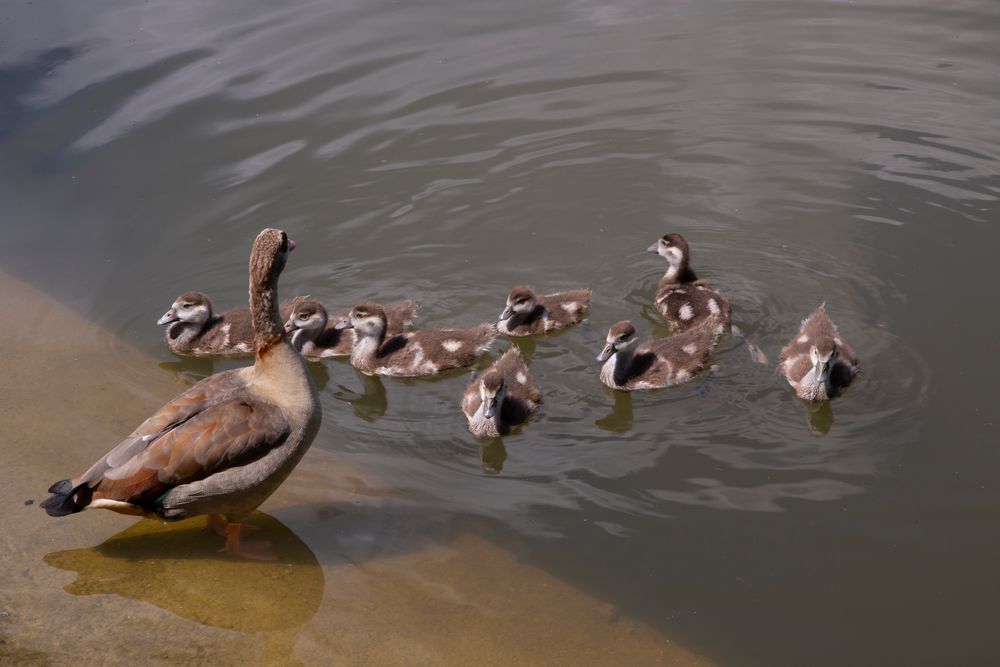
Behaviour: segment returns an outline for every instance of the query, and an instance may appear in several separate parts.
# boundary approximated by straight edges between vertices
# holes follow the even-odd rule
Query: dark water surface
[[[317,368],[325,423],[313,447],[374,475],[417,515],[437,516],[517,553],[521,559],[722,665],[997,665],[1000,579],[1000,454],[995,422],[997,249],[1000,244],[1000,3],[980,1],[848,2],[735,1],[347,2],[37,2],[0,5],[0,200],[4,204],[0,267],[29,281],[163,364],[115,362],[116,337],[105,340],[107,373],[125,389],[168,378],[187,383],[233,362],[179,361],[164,348],[155,321],[181,290],[201,289],[223,307],[245,303],[247,250],[260,227],[281,226],[300,243],[281,281],[283,296],[307,293],[337,308],[368,298],[421,300],[420,326],[470,325],[497,317],[509,287],[523,282],[542,290],[593,287],[590,326],[520,343],[546,401],[539,416],[519,433],[482,449],[468,434],[458,404],[468,373],[427,381],[365,380],[340,361]],[[663,262],[643,249],[668,230],[682,232],[693,246],[695,268],[731,298],[736,323],[772,360],[757,366],[734,336],[723,341],[714,372],[689,386],[626,397],[602,389],[594,357],[611,322],[632,318],[644,335],[665,333],[649,305]],[[828,410],[807,410],[773,371],[777,353],[804,316],[823,300],[865,369],[856,384]],[[52,480],[90,462],[66,452],[37,466]],[[296,537],[314,548],[333,523],[295,523]]]

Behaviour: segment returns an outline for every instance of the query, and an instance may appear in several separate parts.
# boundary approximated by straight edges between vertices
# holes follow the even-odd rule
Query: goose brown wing
[[[163,406],[113,449],[101,458],[72,484],[77,488],[87,486],[93,489],[104,482],[101,495],[106,498],[115,486],[121,493],[117,500],[127,500],[121,480],[132,474],[140,474],[147,479],[141,484],[134,480],[133,487],[143,486],[147,490],[160,483],[157,468],[144,466],[162,457],[168,446],[171,453],[178,443],[198,440],[202,449],[208,441],[216,442],[227,432],[232,434],[243,411],[238,406],[241,402],[239,398],[246,390],[241,368],[214,375],[198,383]],[[263,407],[251,421],[259,427],[264,412]],[[174,456],[192,450],[183,445]],[[234,451],[241,449],[238,442],[234,447]],[[199,447],[197,456],[204,455]],[[111,479],[118,479],[113,485]]]
[[[116,449],[103,459],[105,466],[99,475],[85,481],[93,489],[95,498],[107,498],[142,505],[151,502],[173,487],[207,478],[214,473],[254,461],[285,441],[290,431],[289,425],[280,409],[272,405],[244,397],[236,397],[207,407],[170,429],[155,435],[138,437],[147,445],[127,456],[125,450]]]

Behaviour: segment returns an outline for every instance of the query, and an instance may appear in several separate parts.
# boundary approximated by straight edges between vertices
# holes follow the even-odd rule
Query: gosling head
[[[648,247],[646,251],[657,253],[666,259],[672,268],[678,269],[689,262],[690,256],[689,246],[686,241],[680,234],[674,233],[669,233],[657,240],[657,242]]]
[[[631,346],[637,341],[636,330],[631,321],[620,321],[610,328],[606,340],[606,344],[601,353],[597,356],[597,360],[601,362],[607,361],[609,358],[618,352]]]
[[[813,379],[817,382],[825,384],[829,382],[830,372],[833,366],[837,361],[839,354],[839,348],[831,342],[825,342],[819,345],[813,345],[810,349],[810,359],[812,363],[812,369]]]
[[[500,372],[495,369],[491,368],[484,373],[481,379],[480,386],[480,396],[482,400],[483,410],[483,415],[486,419],[490,419],[499,413],[501,404],[504,397],[506,387],[503,377]]]
[[[292,334],[301,331],[311,339],[323,331],[327,323],[328,315],[324,306],[317,301],[306,299],[295,300],[293,309],[284,325],[285,333]],[[296,338],[303,334],[295,334]]]
[[[178,321],[191,324],[201,327],[211,319],[213,312],[211,301],[205,294],[198,292],[189,292],[179,295],[169,309],[157,322],[158,325],[168,325]]]
[[[384,310],[380,305],[370,302],[366,302],[352,308],[347,321],[338,322],[335,326],[336,329],[355,329],[359,335],[369,337],[381,337],[385,332],[387,325],[387,318]]]
[[[535,293],[530,288],[523,286],[519,286],[512,289],[507,298],[506,307],[500,315],[499,320],[507,320],[515,314],[522,315],[527,315],[533,312],[537,304]]]

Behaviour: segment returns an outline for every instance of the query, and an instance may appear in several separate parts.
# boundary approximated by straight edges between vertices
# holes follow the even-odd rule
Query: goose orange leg
[[[225,525],[224,531],[226,539],[226,546],[219,551],[231,555],[256,560],[274,560],[278,557],[274,552],[269,541],[263,540],[241,540],[240,535],[243,524],[230,522]]]
[[[221,536],[226,537],[226,528],[230,521],[220,514],[209,514],[207,517],[207,523],[206,527]],[[241,534],[240,532],[241,537],[248,537],[261,529],[259,527],[249,524],[242,524]]]

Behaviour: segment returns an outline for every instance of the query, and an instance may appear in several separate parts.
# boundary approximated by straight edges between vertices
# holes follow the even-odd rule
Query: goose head
[[[830,372],[833,366],[837,362],[839,355],[839,349],[837,345],[831,342],[824,342],[827,344],[815,345],[811,346],[810,351],[810,358],[812,365],[811,373],[812,378],[815,382],[825,384],[829,382]]]
[[[167,325],[177,322],[181,322],[194,325],[199,328],[212,319],[213,311],[211,302],[207,295],[199,292],[187,292],[177,297],[167,312],[157,321],[157,325]]]
[[[491,368],[484,373],[481,379],[480,386],[480,396],[482,401],[484,418],[490,419],[499,414],[501,405],[506,393],[506,387],[504,379],[501,373],[494,368]]]
[[[296,247],[296,243],[288,237],[284,231],[272,228],[268,228],[261,231],[255,240],[251,254],[249,268],[251,294],[275,287],[279,276],[285,266],[288,254]]]
[[[621,321],[611,326],[606,339],[606,344],[601,353],[597,356],[597,360],[601,362],[606,361],[618,352],[632,348],[636,343],[638,339],[636,333],[636,329],[630,321]]]
[[[259,361],[267,352],[284,339],[284,330],[279,314],[277,291],[278,279],[286,264],[288,253],[295,249],[295,242],[289,239],[286,233],[278,229],[268,228],[261,231],[255,239],[249,262],[249,288],[251,317],[254,334],[254,345],[256,355]]]
[[[370,302],[357,305],[351,309],[347,321],[338,322],[335,326],[336,329],[354,329],[359,336],[379,339],[384,336],[387,325],[387,318],[384,310],[380,305]]]
[[[533,312],[537,304],[535,293],[530,288],[523,286],[519,286],[512,289],[507,298],[506,306],[499,317],[500,321],[506,320],[516,314],[521,315],[527,315]]]

